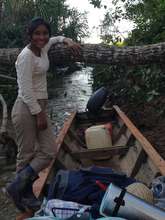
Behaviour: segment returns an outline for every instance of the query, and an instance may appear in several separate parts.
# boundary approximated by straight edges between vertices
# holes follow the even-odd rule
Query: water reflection
[[[75,72],[69,75],[63,75],[59,77],[53,81],[51,81],[51,86],[49,89],[49,94],[51,94],[49,102],[49,111],[52,121],[55,133],[57,132],[70,112],[77,111],[84,111],[86,107],[87,102],[92,93],[92,85],[93,81],[92,76],[92,72],[93,68],[91,67],[86,67],[79,71],[75,71]]]

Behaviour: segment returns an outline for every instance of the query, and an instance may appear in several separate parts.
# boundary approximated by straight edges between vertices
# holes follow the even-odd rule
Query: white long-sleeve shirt
[[[37,101],[39,99],[48,99],[46,74],[49,67],[48,52],[48,51],[52,45],[59,42],[63,42],[64,37],[62,36],[56,36],[58,37],[53,37],[49,39],[49,41],[41,51],[41,56],[39,57],[34,54],[28,47],[28,46],[25,47],[18,56],[15,64],[16,68],[17,75],[18,91],[18,97],[20,97],[23,101],[23,102],[27,104],[32,115],[38,114],[41,110],[41,108]]]

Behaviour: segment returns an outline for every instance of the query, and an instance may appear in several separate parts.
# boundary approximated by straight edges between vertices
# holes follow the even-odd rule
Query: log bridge
[[[84,62],[88,64],[104,64],[113,65],[120,64],[120,65],[124,64],[132,66],[137,65],[151,64],[153,63],[164,64],[165,56],[165,42],[161,43],[141,46],[127,46],[123,47],[109,46],[101,44],[81,44],[82,49],[79,57],[74,57],[69,49],[63,44],[56,44],[52,46],[49,52],[49,56],[51,64],[56,65],[66,64],[76,62]],[[0,48],[0,66],[5,65],[13,65],[15,61],[17,56],[21,50],[20,48],[14,48],[6,49]]]

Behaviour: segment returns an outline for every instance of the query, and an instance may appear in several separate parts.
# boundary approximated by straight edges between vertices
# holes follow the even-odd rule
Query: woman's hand
[[[43,111],[39,112],[36,116],[37,120],[37,128],[40,130],[45,130],[47,127],[47,117],[45,112]]]
[[[81,52],[82,48],[81,48],[80,44],[79,44],[75,42],[71,40],[73,39],[68,38],[64,38],[63,42],[66,44],[71,51],[74,56],[80,56],[81,54]]]

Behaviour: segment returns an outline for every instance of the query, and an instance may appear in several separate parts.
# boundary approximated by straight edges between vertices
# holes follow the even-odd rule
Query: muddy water
[[[79,71],[74,72],[73,74],[62,77],[60,77],[60,76],[53,81],[52,79],[51,82],[51,86],[48,90],[50,95],[49,106],[49,113],[52,120],[54,129],[55,131],[59,129],[62,125],[64,120],[69,114],[69,112],[71,112],[75,110],[80,111],[81,111],[85,110],[87,102],[92,93],[92,82],[93,84],[92,75],[92,68],[90,67],[86,67]]]
[[[64,75],[62,74],[52,78],[51,79],[48,84],[49,86],[48,90],[50,99],[49,100],[49,105],[48,107],[50,116],[52,120],[53,128],[55,134],[58,133],[63,124],[64,120],[68,117],[70,112],[76,110],[80,111],[85,110],[87,102],[92,92],[92,67],[87,67],[68,75]],[[15,165],[8,165],[4,164],[3,166],[0,166],[0,220],[14,220],[17,211],[9,199],[5,196],[5,185],[12,180],[15,174]]]

